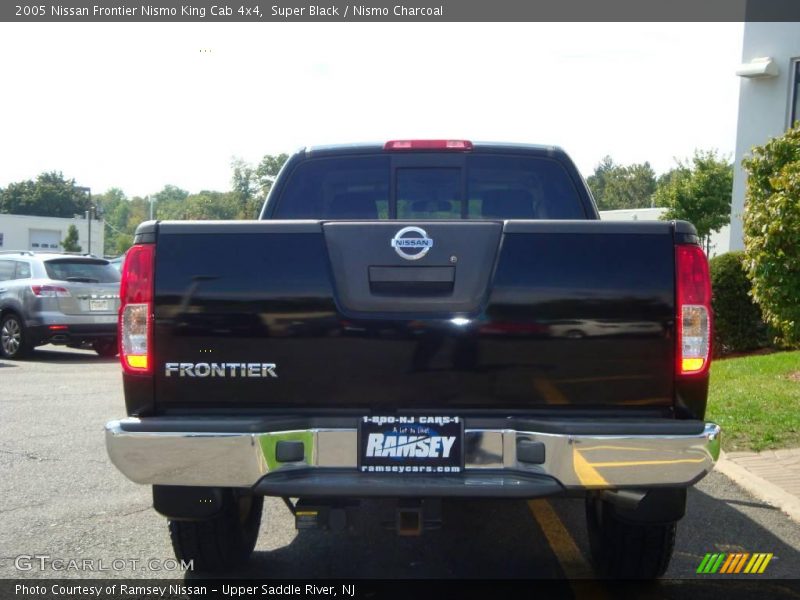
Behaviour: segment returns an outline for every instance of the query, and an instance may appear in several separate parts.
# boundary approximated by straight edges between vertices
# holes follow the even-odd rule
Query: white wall
[[[731,223],[730,232],[730,249],[743,249],[743,238],[741,217],[743,212],[746,180],[746,175],[741,166],[742,158],[748,155],[753,146],[765,143],[769,138],[781,135],[789,127],[793,59],[800,58],[800,22],[772,23],[749,22],[745,24],[742,63],[749,63],[753,58],[772,57],[778,68],[778,76],[766,78],[741,78],[740,89]]]
[[[79,232],[79,244],[84,252],[89,252],[88,239],[88,220],[80,218],[76,219],[19,215],[0,214],[0,232],[3,238],[1,250],[44,250],[31,247],[31,230],[59,231],[58,241],[64,241],[70,225],[74,224]],[[103,256],[104,238],[104,221],[92,219],[92,253],[99,256]],[[60,247],[56,249],[49,249],[49,251],[58,252],[64,249]]]
[[[634,221],[638,220],[645,221],[659,220],[661,216],[666,210],[665,208],[644,208],[642,209],[625,209],[617,210],[599,211],[601,220],[608,221]],[[729,250],[730,226],[726,226],[711,235],[709,257],[724,253]]]

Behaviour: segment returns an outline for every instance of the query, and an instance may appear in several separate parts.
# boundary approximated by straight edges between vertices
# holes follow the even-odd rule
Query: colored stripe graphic
[[[767,566],[774,556],[772,553],[707,553],[702,560],[696,571],[699,574],[737,574],[741,573],[748,574],[761,574],[765,572]]]
[[[758,553],[757,558],[750,571],[750,573],[757,573],[765,556],[764,554],[759,554]]]
[[[765,570],[767,565],[771,560],[774,557],[773,553],[767,553],[765,557],[758,572],[759,574],[764,573]]]
[[[734,572],[738,574],[739,573],[741,572],[746,562],[750,555],[749,553],[743,553],[738,561]]]
[[[710,573],[716,573],[719,569],[723,562],[726,556],[726,554],[725,553],[721,553],[714,564],[710,571]]]
[[[707,574],[716,573],[720,566],[726,555],[723,553],[715,553],[711,554],[706,554],[706,555],[697,571],[699,573]]]
[[[752,555],[752,557],[747,565],[744,570],[744,573],[748,574],[751,573],[753,568],[755,564],[759,559],[761,555],[757,553]]]
[[[701,573],[705,573],[706,571],[706,567],[709,562],[712,555],[708,553],[707,553],[701,562],[697,569],[696,573],[700,574]]]
[[[754,555],[743,572],[747,573],[754,574],[759,574],[764,572],[768,564],[774,555],[771,553],[759,553]]]
[[[739,554],[728,554],[726,559],[719,573],[729,573],[732,565],[739,556]]]

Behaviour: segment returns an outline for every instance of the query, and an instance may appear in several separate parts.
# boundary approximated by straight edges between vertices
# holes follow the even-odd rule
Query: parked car
[[[100,356],[111,357],[117,355],[117,315],[119,307],[119,290],[120,274],[107,260],[90,256],[26,251],[0,252],[0,356],[10,359],[22,358],[37,346],[48,344],[64,345],[75,348],[92,347]]]
[[[125,254],[109,259],[109,264],[111,264],[118,272],[121,271],[125,258]]]

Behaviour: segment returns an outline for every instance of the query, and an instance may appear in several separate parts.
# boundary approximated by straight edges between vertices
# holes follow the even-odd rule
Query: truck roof
[[[532,154],[546,156],[561,155],[566,153],[559,146],[535,144],[479,141],[472,143],[473,151],[490,152],[523,152],[527,154]],[[357,143],[318,145],[307,146],[298,150],[296,154],[304,154],[308,156],[341,155],[346,154],[357,154],[373,152],[383,152],[385,142],[359,142]]]

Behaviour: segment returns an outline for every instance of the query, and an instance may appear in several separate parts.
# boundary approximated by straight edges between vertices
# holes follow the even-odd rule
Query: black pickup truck
[[[202,570],[231,568],[250,557],[259,531],[264,495],[284,498],[300,528],[345,528],[367,498],[392,505],[391,520],[400,534],[417,534],[446,515],[442,498],[529,498],[578,495],[585,497],[592,556],[600,574],[615,577],[658,577],[668,566],[678,521],[685,512],[686,490],[712,469],[719,452],[719,427],[704,420],[709,379],[711,315],[708,265],[693,227],[685,222],[601,222],[589,191],[571,160],[560,148],[447,140],[400,140],[383,144],[308,148],[293,155],[281,171],[258,220],[239,222],[145,222],[139,227],[122,273],[119,341],[128,418],[106,424],[110,460],[132,481],[153,485],[154,508],[166,517],[176,555]]]

